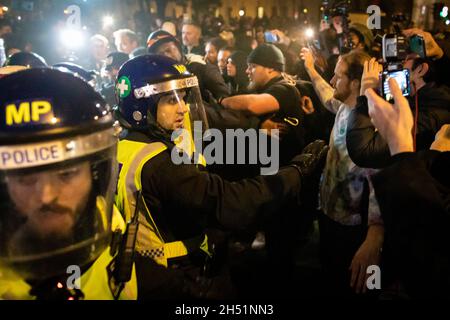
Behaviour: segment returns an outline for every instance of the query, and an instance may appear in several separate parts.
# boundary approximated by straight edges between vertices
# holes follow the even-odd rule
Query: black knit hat
[[[273,44],[269,44],[265,43],[260,45],[251,52],[247,58],[247,62],[263,66],[263,67],[272,68],[280,72],[284,72],[285,62],[285,58],[281,50]]]

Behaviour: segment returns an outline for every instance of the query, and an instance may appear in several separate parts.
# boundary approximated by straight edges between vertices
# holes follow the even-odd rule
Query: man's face
[[[25,175],[12,175],[7,177],[8,192],[18,214],[26,218],[26,222],[16,231],[19,238],[25,234],[30,234],[39,239],[65,239],[72,235],[74,225],[85,208],[91,191],[92,181],[90,166],[88,162],[66,168],[38,173],[32,173]]]
[[[190,47],[198,46],[200,41],[200,31],[196,26],[190,25],[184,25],[182,28],[182,40],[184,45]]]
[[[249,78],[250,83],[248,87],[250,90],[254,90],[262,88],[270,79],[269,71],[270,69],[257,64],[249,63],[246,72]]]
[[[118,51],[121,52],[125,53],[129,55],[133,50],[137,48],[137,44],[136,41],[132,41],[128,36],[124,35],[120,35],[115,38],[115,44]]]
[[[342,102],[344,102],[348,99],[351,94],[350,81],[347,75],[347,65],[343,60],[339,59],[335,69],[335,73],[333,77],[330,82],[334,89],[335,89],[334,94],[334,98]]]
[[[205,48],[206,60],[210,62],[211,64],[215,64],[217,63],[218,55],[217,48],[213,45],[210,43],[208,43]]]
[[[173,131],[184,127],[184,116],[187,111],[188,113],[188,108],[186,104],[183,99],[185,96],[185,92],[177,92],[168,94],[161,97],[158,103],[157,112],[157,121],[160,126],[165,129]]]
[[[163,44],[159,46],[156,53],[160,55],[163,55],[173,59],[179,62],[183,61],[182,60],[182,55],[177,45],[173,42],[169,42]]]
[[[91,43],[91,51],[92,55],[96,61],[101,61],[105,59],[107,59],[106,58],[108,54],[108,46],[102,41],[96,40]]]
[[[228,50],[220,50],[218,54],[218,66],[222,74],[226,70],[227,64],[228,59],[231,54],[232,53]]]

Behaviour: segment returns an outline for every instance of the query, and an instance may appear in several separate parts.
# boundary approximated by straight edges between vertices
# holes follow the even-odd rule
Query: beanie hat
[[[251,52],[247,58],[247,62],[263,66],[263,67],[272,68],[280,72],[284,72],[285,62],[285,58],[281,50],[273,44],[269,44],[265,43],[260,45]]]

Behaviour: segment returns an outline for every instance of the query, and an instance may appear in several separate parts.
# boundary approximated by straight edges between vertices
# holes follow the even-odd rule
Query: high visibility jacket
[[[167,149],[167,146],[160,142],[148,143],[138,142],[124,139],[119,142],[118,149],[118,159],[120,170],[116,198],[116,205],[128,222],[134,215],[135,211],[138,215],[139,227],[136,246],[136,250],[140,255],[151,258],[157,263],[167,267],[169,259],[181,257],[188,255],[192,251],[200,249],[209,255],[207,243],[207,238],[204,234],[192,239],[166,239],[171,230],[159,230],[140,192],[142,190],[141,175],[144,165],[154,157]],[[136,206],[139,196],[139,209],[136,211]]]
[[[110,253],[110,248],[107,248],[87,271],[82,274],[79,282],[80,288],[84,295],[84,299],[89,300],[114,300],[113,291],[116,289],[109,286],[112,285],[111,276],[108,271],[108,267],[113,259]],[[0,299],[11,300],[32,300],[36,298],[30,295],[30,285],[26,282],[20,279],[15,279],[5,280],[0,277]],[[137,300],[137,280],[135,267],[133,266],[131,281],[127,282],[118,299],[121,300]],[[126,226],[119,212],[115,208],[113,213],[112,226],[112,230],[120,229],[123,231]]]

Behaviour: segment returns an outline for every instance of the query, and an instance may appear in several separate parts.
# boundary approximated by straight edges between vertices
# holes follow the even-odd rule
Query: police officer
[[[41,68],[48,67],[47,63],[43,57],[35,53],[31,52],[17,52],[9,57],[5,62],[5,66],[24,66],[28,68]]]
[[[205,271],[214,252],[214,247],[205,236],[204,231],[208,226],[216,225],[235,230],[241,230],[249,227],[265,214],[272,214],[286,198],[298,196],[300,185],[324,155],[326,150],[323,143],[319,142],[307,148],[308,153],[298,156],[290,166],[280,169],[276,175],[258,177],[231,183],[201,169],[200,162],[176,164],[180,155],[183,160],[200,159],[192,156],[195,151],[193,128],[199,128],[193,122],[201,122],[203,129],[207,127],[197,79],[175,60],[163,56],[145,55],[128,61],[120,69],[116,88],[119,101],[116,114],[120,122],[128,131],[124,139],[119,142],[118,153],[120,172],[116,200],[116,205],[129,221],[137,213],[140,224],[136,248],[138,255],[150,257],[160,265],[168,268],[165,277],[161,272],[161,287],[165,287],[164,283],[182,283],[184,291],[198,297],[224,298],[225,288],[214,281],[213,275]]]
[[[70,74],[48,68],[33,68],[13,73],[0,79],[0,155],[0,299],[136,299],[137,293],[136,272],[124,250],[117,250],[122,239],[131,238],[121,234],[125,229],[125,223],[116,209],[113,213],[113,199],[117,174],[116,150],[117,140],[112,116],[109,108],[101,97],[84,81]],[[130,227],[126,234],[133,236]]]
[[[202,96],[204,101],[208,102],[212,102],[212,96],[216,101],[229,96],[229,90],[216,66],[204,61],[203,55],[191,54],[184,55],[182,49],[181,43],[173,36],[169,33],[163,30],[156,30],[149,35],[147,42],[148,52],[152,54],[157,54],[164,55],[177,61],[181,64],[185,64],[190,72],[197,76]]]

